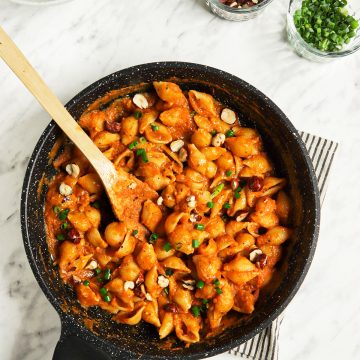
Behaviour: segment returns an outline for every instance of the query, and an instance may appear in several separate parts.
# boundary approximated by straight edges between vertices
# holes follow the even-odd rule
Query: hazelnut
[[[176,152],[178,152],[184,145],[185,144],[183,140],[176,140],[172,142],[171,141],[170,147],[171,151]]]
[[[80,169],[78,165],[73,163],[71,164],[67,164],[65,169],[68,174],[73,177],[76,178],[78,177],[80,173]]]
[[[215,135],[212,140],[212,145],[216,147],[220,147],[223,143],[224,144],[226,138],[224,134],[220,133],[219,133]]]
[[[234,124],[236,120],[236,116],[235,112],[230,109],[226,108],[224,108],[221,113],[221,120],[222,120],[226,123],[230,125]],[[237,5],[236,2],[235,4]]]
[[[68,196],[72,194],[72,188],[68,185],[64,183],[61,183],[59,187],[59,191],[61,195],[66,196]]]
[[[149,105],[147,100],[144,95],[140,94],[136,94],[133,98],[133,103],[138,107],[141,109],[145,109],[148,108]]]

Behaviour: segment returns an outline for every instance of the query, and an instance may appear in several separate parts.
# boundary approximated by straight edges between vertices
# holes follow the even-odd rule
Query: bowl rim
[[[286,16],[287,32],[290,31],[292,36],[296,38],[295,40],[308,52],[320,58],[325,59],[335,59],[344,57],[352,54],[356,52],[360,49],[360,42],[354,46],[350,48],[345,46],[346,47],[342,50],[330,52],[325,51],[321,51],[312,46],[303,39],[296,27],[293,18],[294,12],[297,8],[292,9],[292,5],[297,1],[295,0],[290,0],[289,5]],[[350,5],[349,4],[345,7],[352,12],[354,17],[355,14]],[[352,44],[350,42],[348,45]],[[359,31],[359,29],[356,30]]]
[[[214,6],[226,12],[233,14],[245,14],[254,13],[263,9],[273,1],[274,0],[264,0],[259,2],[248,8],[233,8],[229,6],[225,5],[218,0],[205,0],[210,3]]]
[[[315,172],[309,155],[296,129],[280,108],[265,95],[256,88],[243,80],[227,72],[205,65],[175,61],[167,62],[152,62],[126,68],[105,76],[89,85],[72,98],[65,106],[70,109],[94,90],[127,73],[134,73],[142,70],[155,71],[160,67],[166,67],[175,71],[185,67],[203,73],[210,72],[219,78],[226,77],[232,82],[248,89],[258,100],[263,99],[264,104],[268,106],[277,116],[287,130],[291,132],[309,171],[309,179],[312,187],[313,199],[315,205],[311,240],[306,261],[298,276],[297,281],[293,283],[284,300],[277,305],[268,317],[260,321],[254,329],[234,340],[230,339],[223,344],[217,344],[208,350],[204,350],[194,353],[178,354],[174,352],[170,358],[197,359],[212,356],[225,352],[249,340],[266,328],[282,313],[298,291],[310,267],[315,251],[319,232],[320,214],[320,199]],[[68,332],[70,327],[76,328],[76,335],[87,340],[99,349],[118,354],[124,351],[129,355],[131,351],[121,349],[110,341],[96,335],[84,326],[79,324],[74,320],[72,315],[67,314],[62,310],[58,299],[48,286],[39,266],[36,260],[37,254],[32,245],[33,241],[30,236],[28,222],[27,207],[29,195],[30,180],[37,160],[45,143],[56,125],[53,120],[46,126],[33,151],[26,170],[21,196],[21,228],[25,250],[32,271],[41,289],[61,318],[61,339]],[[147,359],[167,359],[166,355],[147,355]]]

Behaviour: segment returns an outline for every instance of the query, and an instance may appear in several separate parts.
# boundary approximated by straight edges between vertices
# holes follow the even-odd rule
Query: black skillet
[[[319,228],[320,213],[319,196],[315,174],[308,154],[295,128],[281,110],[261,92],[242,80],[225,72],[206,66],[196,64],[177,62],[159,62],[132,67],[107,76],[89,86],[70,101],[66,106],[76,120],[89,104],[109,91],[142,83],[150,83],[155,80],[176,80],[183,89],[195,89],[213,94],[218,100],[236,110],[240,115],[240,122],[244,125],[257,128],[264,140],[266,149],[274,161],[278,175],[289,179],[289,190],[294,201],[293,222],[296,231],[286,250],[286,260],[282,265],[285,275],[273,295],[261,296],[253,315],[241,316],[239,324],[226,330],[215,338],[205,339],[186,348],[173,337],[173,342],[159,340],[154,326],[143,323],[137,326],[119,325],[110,320],[110,316],[100,309],[83,309],[76,300],[73,291],[62,283],[53,265],[47,248],[43,209],[46,190],[46,185],[38,187],[44,178],[50,178],[55,173],[48,156],[60,131],[53,121],[47,126],[36,146],[29,163],[24,180],[21,202],[21,220],[24,245],[33,272],[43,292],[59,314],[61,321],[61,336],[54,353],[54,360],[131,359],[198,359],[216,355],[232,348],[248,340],[265,328],[284,310],[299,288],[309,268],[315,249]]]

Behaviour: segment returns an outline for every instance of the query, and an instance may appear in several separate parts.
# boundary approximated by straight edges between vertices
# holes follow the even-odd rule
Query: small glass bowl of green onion
[[[287,34],[290,44],[299,55],[310,60],[318,62],[326,62],[349,55],[357,51],[360,47],[360,22],[356,14],[348,4],[346,0],[290,0],[287,16]],[[353,5],[360,0],[354,0],[351,4]]]

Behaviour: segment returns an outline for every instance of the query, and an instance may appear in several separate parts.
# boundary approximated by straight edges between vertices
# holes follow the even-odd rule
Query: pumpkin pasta
[[[264,150],[261,138],[256,130],[239,126],[235,112],[225,107],[209,94],[193,90],[183,92],[177,84],[168,82],[153,82],[154,91],[96,102],[102,106],[91,105],[80,117],[79,123],[97,146],[117,167],[128,171],[157,192],[157,198],[149,198],[142,204],[137,226],[131,227],[113,215],[100,180],[84,156],[71,144],[67,143],[55,163],[59,171],[49,185],[45,206],[45,215],[49,246],[59,267],[59,273],[63,281],[73,286],[79,301],[83,307],[97,306],[112,314],[113,321],[134,326],[142,320],[156,326],[161,340],[173,332],[181,340],[188,344],[200,341],[201,337],[218,333],[224,319],[230,311],[246,314],[253,313],[261,289],[268,284],[278,271],[276,267],[283,253],[282,246],[291,236],[291,199],[285,191],[286,179],[276,177],[271,160]],[[119,195],[125,198],[130,191],[141,191],[141,182],[133,182]]]

